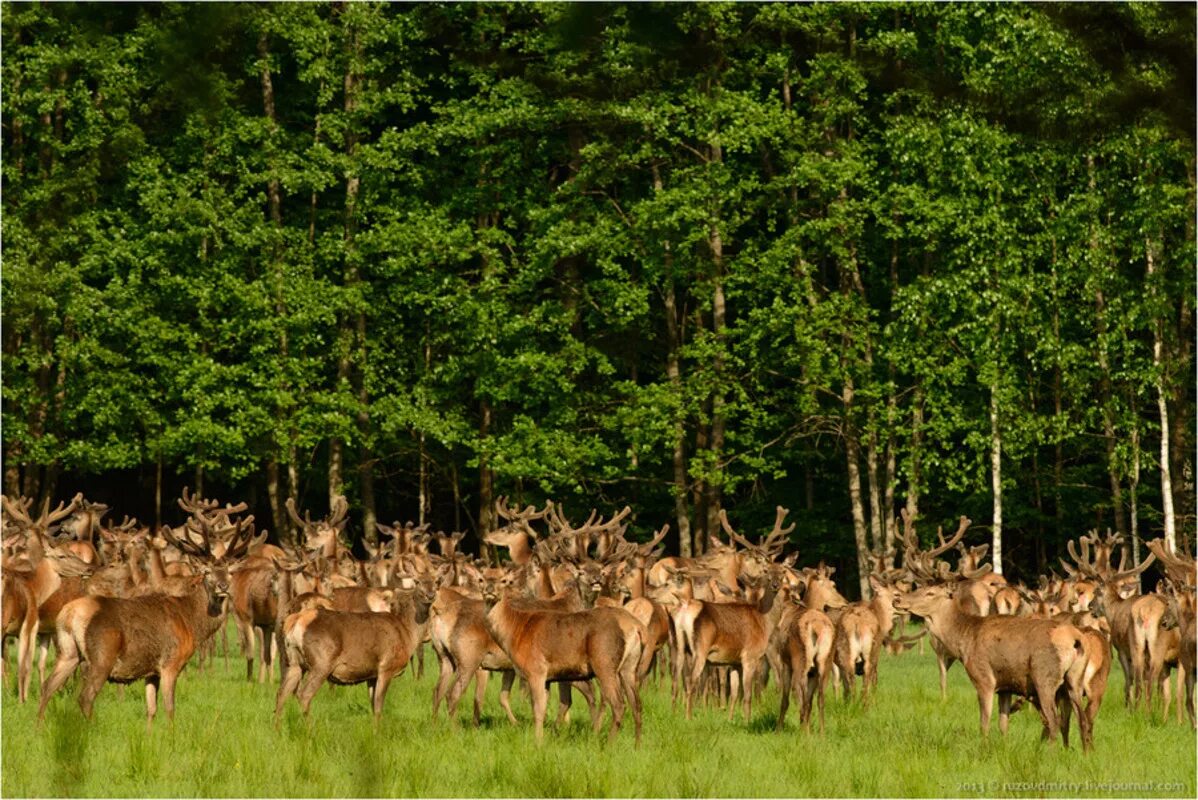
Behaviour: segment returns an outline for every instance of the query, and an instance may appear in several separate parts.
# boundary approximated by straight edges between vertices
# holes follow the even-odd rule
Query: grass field
[[[101,692],[91,724],[83,720],[71,685],[53,700],[42,728],[35,728],[36,703],[19,705],[7,686],[3,698],[0,792],[4,797],[41,796],[315,796],[628,796],[1173,796],[1194,797],[1196,774],[1195,735],[1188,726],[1123,710],[1121,674],[1116,664],[1095,732],[1096,749],[1092,754],[1041,745],[1039,716],[1028,708],[1016,715],[1006,740],[995,729],[989,742],[980,739],[975,695],[959,664],[950,673],[950,697],[941,703],[932,653],[882,657],[877,702],[868,709],[829,697],[826,734],[807,735],[797,728],[797,710],[792,707],[786,732],[774,733],[779,698],[771,682],[748,725],[714,709],[703,709],[689,722],[669,705],[668,684],[646,686],[644,744],[634,750],[630,718],[618,741],[610,745],[590,732],[581,698],[566,729],[549,728],[543,746],[533,744],[527,697],[517,690],[512,701],[522,725],[510,727],[496,703],[499,680],[491,681],[481,729],[470,728],[468,701],[460,706],[462,726],[429,720],[436,663],[430,649],[421,681],[405,674],[392,685],[380,730],[373,730],[364,687],[322,687],[306,723],[293,700],[279,732],[271,726],[275,687],[246,683],[243,662],[237,655],[202,672],[190,666],[178,683],[175,725],[161,719],[147,736],[141,683],[129,687],[122,701],[111,684]]]

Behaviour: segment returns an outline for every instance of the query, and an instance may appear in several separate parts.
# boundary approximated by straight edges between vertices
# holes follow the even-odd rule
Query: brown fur
[[[311,609],[292,614],[284,622],[284,637],[287,653],[287,667],[277,695],[275,717],[278,723],[288,697],[295,693],[305,716],[309,710],[313,697],[326,680],[339,685],[367,683],[376,725],[380,718],[387,690],[392,679],[405,668],[421,640],[419,626],[427,620],[428,605],[419,602],[400,605],[399,611],[377,612],[352,612]]]
[[[1051,620],[1001,616],[981,617],[962,612],[947,586],[931,586],[898,597],[900,607],[924,618],[933,634],[958,652],[977,693],[981,716],[981,733],[988,735],[993,697],[998,692],[1000,704],[1000,728],[1005,735],[1013,695],[1028,697],[1039,709],[1044,727],[1044,737],[1053,742],[1060,732],[1067,747],[1070,712],[1078,711],[1084,748],[1092,746],[1092,731],[1081,707],[1082,684],[1087,663],[1083,633],[1071,624]],[[1062,703],[1060,720],[1057,713],[1058,692],[1066,690],[1068,703]]]
[[[26,702],[32,671],[32,660],[39,626],[38,607],[34,592],[25,578],[18,574],[11,574],[6,571],[3,576],[3,596],[0,608],[4,638],[15,634],[18,638],[17,679],[18,698],[21,703]],[[0,663],[7,667],[7,660],[0,649]]]
[[[487,629],[528,683],[532,697],[535,736],[542,739],[546,711],[548,682],[598,679],[601,691],[612,712],[609,740],[614,739],[622,723],[626,698],[632,707],[636,742],[640,741],[642,717],[637,677],[647,635],[643,625],[622,609],[598,608],[574,612],[547,611],[524,607],[510,597],[490,595],[486,620]],[[598,730],[602,718],[596,716],[593,727]]]
[[[215,595],[210,591],[205,576],[194,576],[189,593],[183,596],[152,595],[134,598],[81,597],[65,605],[56,620],[58,657],[54,670],[43,686],[37,719],[42,720],[48,701],[62,686],[83,658],[88,664],[79,699],[83,714],[90,719],[95,698],[105,682],[128,683],[140,679],[146,679],[147,727],[152,723],[157,709],[157,692],[160,687],[168,718],[174,718],[174,686],[179,674],[197,647],[214,632],[222,619],[220,605],[227,587],[222,578],[215,578]]]
[[[821,734],[824,729],[824,706],[826,685],[831,672],[832,651],[836,633],[831,619],[823,611],[798,607],[791,615],[785,615],[774,637],[780,641],[779,650],[780,659],[779,682],[781,702],[776,729],[783,730],[791,692],[795,694],[800,707],[800,719],[802,727],[809,730],[813,699],[818,695],[819,727]]]

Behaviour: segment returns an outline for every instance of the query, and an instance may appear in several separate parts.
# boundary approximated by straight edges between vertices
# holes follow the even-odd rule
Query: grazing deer
[[[91,718],[93,702],[105,682],[125,684],[144,678],[146,685],[147,729],[151,726],[157,710],[157,695],[160,689],[168,718],[173,720],[175,681],[197,647],[222,625],[224,601],[228,592],[228,576],[224,566],[203,565],[200,574],[188,579],[188,591],[179,595],[147,595],[133,598],[81,597],[66,604],[58,615],[56,641],[59,656],[53,671],[42,687],[38,716],[39,723],[44,717],[46,706],[83,658],[88,666],[78,700],[85,717]]]
[[[289,616],[284,623],[284,639],[287,652],[287,667],[276,698],[275,723],[279,725],[286,699],[295,693],[304,715],[308,714],[313,697],[326,680],[338,685],[367,684],[376,726],[380,720],[387,690],[393,678],[405,668],[421,640],[420,628],[427,621],[430,598],[416,592],[405,598],[397,597],[396,608],[385,612],[352,612],[308,609]]]
[[[549,682],[598,680],[602,696],[612,710],[608,741],[614,739],[622,724],[626,699],[633,709],[636,743],[640,743],[642,720],[638,680],[646,636],[644,626],[623,609],[597,608],[574,612],[546,611],[522,606],[514,594],[511,575],[498,581],[488,581],[484,586],[487,630],[508,655],[514,666],[528,683],[532,697],[535,737],[542,741],[547,704],[547,686]],[[593,724],[595,731],[599,730],[602,718],[596,714]]]
[[[738,690],[743,688],[743,714],[746,722],[751,721],[753,682],[757,667],[767,649],[772,631],[766,615],[772,607],[776,593],[776,587],[767,585],[760,600],[755,604],[728,602],[715,602],[697,601],[700,607],[685,638],[693,657],[687,689],[687,718],[691,719],[694,693],[707,663],[735,667],[739,675],[733,678],[728,708],[730,721],[735,713]]]
[[[1083,680],[1087,665],[1086,640],[1081,631],[1071,624],[1049,620],[1002,616],[980,617],[963,611],[952,594],[953,586],[935,585],[900,595],[896,598],[896,606],[924,618],[932,634],[958,652],[978,696],[981,732],[988,737],[994,693],[999,694],[1000,730],[1006,735],[1013,696],[1020,695],[1029,698],[1039,709],[1044,729],[1044,738],[1052,742],[1060,732],[1067,747],[1070,713],[1077,710],[1084,749],[1092,747],[1092,729],[1081,705]]]

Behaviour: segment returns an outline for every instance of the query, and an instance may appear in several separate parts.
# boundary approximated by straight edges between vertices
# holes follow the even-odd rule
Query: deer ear
[[[875,575],[871,574],[868,577],[869,584],[874,591],[876,592],[882,589],[883,585],[879,579]]]

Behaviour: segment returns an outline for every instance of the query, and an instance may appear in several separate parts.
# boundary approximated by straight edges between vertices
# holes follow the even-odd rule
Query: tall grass
[[[130,685],[122,701],[113,685],[103,689],[90,724],[82,718],[72,686],[51,701],[43,727],[35,727],[36,702],[18,705],[9,686],[3,695],[0,791],[4,796],[217,797],[252,796],[626,796],[1195,796],[1196,738],[1189,725],[1123,709],[1121,675],[1116,665],[1096,728],[1094,753],[1041,744],[1039,716],[1028,708],[1016,715],[1005,740],[995,728],[988,742],[979,736],[976,697],[959,664],[950,674],[948,700],[940,700],[932,653],[883,655],[876,702],[867,709],[829,697],[825,735],[802,733],[793,707],[784,733],[774,731],[779,698],[771,682],[748,724],[714,708],[698,709],[692,721],[670,705],[668,682],[646,686],[644,742],[634,749],[630,720],[614,744],[590,732],[585,704],[577,700],[570,722],[562,729],[549,727],[542,747],[533,742],[527,696],[517,690],[513,702],[522,725],[510,727],[497,704],[498,681],[491,681],[481,729],[469,727],[469,697],[460,705],[460,725],[429,719],[436,661],[419,682],[406,674],[392,684],[380,729],[373,727],[365,687],[322,687],[308,721],[292,701],[277,732],[271,723],[275,687],[247,683],[239,657],[201,671],[191,665],[178,683],[176,722],[161,719],[146,734],[142,684]]]

